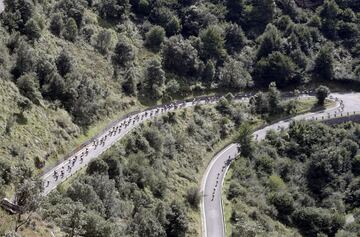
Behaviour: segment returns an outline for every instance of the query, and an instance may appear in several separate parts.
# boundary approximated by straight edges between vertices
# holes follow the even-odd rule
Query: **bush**
[[[316,90],[316,96],[318,100],[318,104],[322,106],[324,105],[325,100],[328,96],[330,93],[330,91],[328,87],[324,86],[320,85],[322,86],[319,86]]]
[[[337,213],[333,214],[327,209],[310,207],[304,207],[306,208],[301,208],[297,210],[293,213],[293,218],[294,222],[298,227],[303,234],[310,237],[315,237],[319,234],[322,233],[326,234],[330,236],[334,236],[339,229],[345,224],[345,218]]]
[[[146,34],[146,45],[151,49],[155,51],[158,51],[165,38],[165,30],[160,26],[153,26]]]
[[[191,206],[196,209],[197,208],[198,208],[200,201],[200,195],[199,191],[197,187],[192,187],[187,190],[186,199]]]

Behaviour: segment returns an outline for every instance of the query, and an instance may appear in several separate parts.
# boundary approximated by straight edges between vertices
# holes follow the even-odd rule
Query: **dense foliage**
[[[231,222],[233,226],[232,236],[237,236],[241,233],[255,234],[268,233],[284,235],[302,234],[304,236],[356,236],[360,230],[359,216],[360,212],[358,199],[359,189],[359,147],[360,125],[349,123],[332,127],[316,123],[302,122],[296,122],[291,125],[289,130],[279,133],[272,131],[268,133],[265,140],[258,144],[253,144],[252,152],[241,158],[234,163],[230,186],[227,192],[227,197],[232,206]],[[277,221],[283,224],[273,224]]]

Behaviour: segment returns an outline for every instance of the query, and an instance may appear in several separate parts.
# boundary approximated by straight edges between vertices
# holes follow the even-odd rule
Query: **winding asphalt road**
[[[201,184],[201,189],[202,197],[201,204],[203,227],[203,237],[225,237],[225,227],[223,214],[222,199],[221,193],[224,179],[229,166],[232,160],[236,158],[240,153],[241,149],[240,145],[235,143],[226,147],[215,156],[209,165],[206,171]],[[276,130],[287,129],[292,121],[297,120],[313,120],[322,121],[331,118],[343,116],[348,116],[360,111],[360,93],[348,93],[344,94],[336,93],[332,93],[329,97],[336,101],[336,106],[327,110],[296,116],[291,119],[283,120],[258,130],[253,133],[253,139],[259,141],[264,139],[268,130]]]
[[[85,143],[69,155],[60,163],[50,170],[46,172],[41,176],[44,187],[43,195],[46,195],[56,188],[60,184],[84,167],[92,160],[100,156],[105,151],[131,131],[134,128],[145,121],[170,111],[189,107],[200,104],[205,104],[216,103],[220,97],[215,96],[213,97],[207,97],[199,98],[188,101],[181,101],[159,106],[140,112],[129,115],[113,123],[102,132]],[[243,95],[237,98],[245,100],[248,96]]]
[[[144,121],[148,120],[167,112],[200,104],[207,104],[216,103],[220,97],[204,97],[186,101],[181,101],[155,107],[144,111],[131,114],[119,120],[114,122],[99,134],[82,145],[65,158],[63,161],[47,172],[41,177],[43,181],[44,187],[43,195],[47,195],[59,185],[79,170],[84,167],[92,160],[98,157],[115,143]],[[219,153],[211,162],[207,169],[201,185],[201,191],[202,195],[201,205],[203,221],[203,235],[206,237],[224,237],[225,233],[221,195],[221,190],[226,172],[232,160],[239,155],[239,144],[231,144]],[[262,140],[270,129],[286,129],[293,120],[300,120],[304,119],[319,120],[325,119],[329,117],[340,116],[339,114],[348,115],[356,111],[360,111],[360,93],[350,93],[344,94],[334,93],[330,96],[338,101],[336,107],[324,111],[297,116],[291,119],[280,121],[256,131],[253,135],[256,140]],[[246,102],[253,94],[237,95],[235,99]]]

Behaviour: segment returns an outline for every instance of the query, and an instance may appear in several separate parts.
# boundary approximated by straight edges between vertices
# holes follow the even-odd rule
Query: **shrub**
[[[190,205],[194,208],[198,208],[200,201],[200,195],[199,191],[197,187],[192,187],[187,190],[186,199]]]

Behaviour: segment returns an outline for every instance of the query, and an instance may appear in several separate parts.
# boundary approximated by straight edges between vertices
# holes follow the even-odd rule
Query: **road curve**
[[[222,188],[226,173],[231,162],[234,159],[239,155],[241,145],[233,143],[226,147],[215,156],[208,166],[202,180],[200,190],[202,195],[201,206],[203,228],[202,235],[205,237],[226,237],[222,201]],[[287,129],[292,121],[297,120],[311,120],[324,121],[331,118],[342,116],[349,116],[354,114],[354,112],[360,112],[360,93],[347,93],[343,94],[337,93],[333,93],[329,96],[336,101],[336,106],[327,110],[296,116],[291,119],[283,120],[258,130],[253,133],[253,138],[258,141],[263,140],[269,130],[276,130]]]
[[[116,142],[118,141],[140,124],[155,117],[168,112],[197,105],[216,103],[220,98],[220,96],[212,96],[210,97],[202,97],[184,101],[179,101],[164,105],[154,107],[143,111],[130,114],[114,122],[100,133],[86,142],[77,149],[65,157],[63,161],[44,173],[41,177],[44,186],[43,195],[46,195],[56,188],[60,184],[84,167],[92,160],[98,157]],[[234,99],[247,101],[252,94],[245,94],[243,95],[237,95]]]

